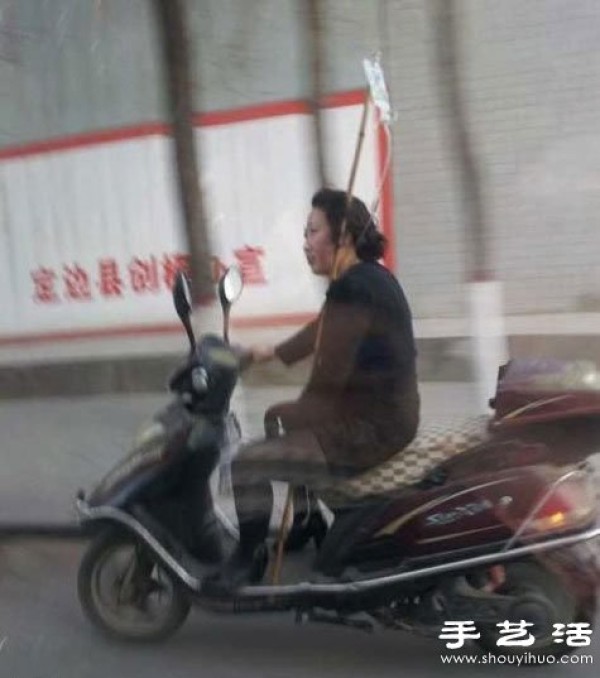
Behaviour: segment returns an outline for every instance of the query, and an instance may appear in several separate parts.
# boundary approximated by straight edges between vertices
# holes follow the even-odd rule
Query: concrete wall
[[[600,29],[600,4],[591,0],[464,0],[459,3],[462,49],[470,124],[483,173],[487,210],[493,233],[490,244],[498,277],[505,282],[506,310],[511,314],[600,310],[600,231],[598,220],[600,197],[600,50],[597,39]],[[461,208],[457,199],[455,163],[447,144],[448,121],[440,111],[432,46],[431,6],[424,0],[406,0],[384,3],[386,14],[382,34],[389,65],[390,84],[399,115],[395,128],[395,208],[400,270],[418,315],[428,317],[460,315],[464,311],[461,289],[465,254]]]
[[[2,103],[0,107],[0,144],[4,146],[162,119],[164,109],[158,65],[155,34],[149,1],[142,0],[0,0],[0,92]]]
[[[506,311],[513,313],[600,311],[600,229],[597,224],[600,202],[600,57],[597,38],[600,31],[600,3],[592,0],[464,0],[459,5],[470,121],[484,174],[484,185],[493,234],[490,245],[497,274],[506,284]],[[334,91],[364,86],[360,58],[374,49],[382,49],[398,119],[394,126],[394,200],[398,268],[418,318],[459,317],[464,316],[463,289],[465,245],[453,158],[447,144],[448,121],[440,111],[432,49],[431,7],[428,0],[327,0],[326,5],[327,89]],[[155,33],[149,0],[0,0],[0,146],[12,144],[165,118]],[[303,97],[307,90],[298,4],[292,0],[189,0],[197,108],[204,110],[226,109],[258,102]]]

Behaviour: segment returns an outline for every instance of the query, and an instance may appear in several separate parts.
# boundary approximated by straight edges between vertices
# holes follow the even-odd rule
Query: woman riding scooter
[[[221,571],[205,581],[206,592],[226,594],[253,580],[252,571],[256,550],[267,538],[273,502],[271,480],[289,482],[316,490],[331,483],[332,478],[353,476],[381,463],[410,443],[416,434],[419,418],[419,400],[415,361],[416,356],[410,308],[398,281],[378,260],[383,256],[386,243],[363,202],[354,196],[348,201],[346,192],[325,188],[314,195],[304,234],[304,252],[313,273],[327,278],[330,282],[324,305],[318,317],[290,339],[274,348],[253,348],[253,362],[262,362],[277,357],[288,366],[316,352],[311,376],[299,399],[271,408],[266,420],[278,419],[280,432],[278,437],[254,442],[242,448],[231,469],[240,535],[239,545]]]
[[[166,638],[181,626],[195,601],[207,610],[226,613],[295,612],[297,620],[366,628],[380,627],[437,635],[447,619],[467,617],[482,630],[478,643],[488,651],[496,651],[500,620],[525,620],[533,626],[535,652],[558,657],[574,647],[556,645],[553,632],[557,625],[588,624],[593,620],[598,583],[595,545],[600,534],[591,465],[583,462],[599,449],[600,396],[597,388],[545,380],[543,387],[508,367],[502,370],[494,401],[494,418],[470,420],[448,430],[428,432],[382,464],[378,464],[413,435],[418,409],[413,351],[404,363],[405,337],[413,338],[392,302],[403,298],[393,278],[372,260],[348,263],[343,255],[333,258],[346,264],[339,279],[335,275],[312,343],[295,345],[300,354],[315,346],[316,362],[310,382],[298,402],[276,408],[285,435],[246,447],[234,469],[243,544],[219,576],[208,561],[224,562],[220,556],[238,543],[220,529],[229,522],[211,509],[209,476],[239,438],[239,426],[230,406],[241,364],[228,342],[228,311],[243,289],[239,270],[232,268],[219,281],[219,296],[224,314],[223,339],[210,333],[196,338],[191,323],[191,291],[184,275],[175,277],[173,304],[190,340],[190,354],[168,383],[173,397],[140,431],[128,453],[89,492],[79,492],[76,505],[83,527],[93,537],[78,570],[78,596],[88,617],[99,629],[119,639],[151,641]],[[324,489],[336,517],[317,554],[297,559],[301,570],[279,585],[279,549],[271,583],[245,586],[226,596],[239,583],[262,579],[265,557],[242,560],[266,534],[271,494],[267,479],[274,478]],[[316,246],[307,232],[307,255],[315,271],[330,238]],[[361,258],[361,240],[352,229],[341,252]],[[338,484],[335,479],[374,465],[374,469]],[[353,284],[354,272],[365,273],[367,284]],[[309,223],[320,215],[314,207]],[[369,220],[362,229],[375,231]]]

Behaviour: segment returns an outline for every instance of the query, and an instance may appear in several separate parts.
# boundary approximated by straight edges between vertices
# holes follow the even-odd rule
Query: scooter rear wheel
[[[574,622],[591,622],[582,613],[580,603],[570,590],[566,588],[558,576],[535,561],[522,561],[508,564],[505,571],[505,580],[495,593],[515,596],[517,600],[506,621],[515,622],[525,621],[534,624],[526,631],[535,637],[535,642],[529,646],[507,645],[497,645],[502,636],[498,627],[481,628],[481,637],[474,642],[490,653],[511,656],[529,654],[533,657],[563,656],[572,652],[577,648],[563,643],[557,643],[552,635],[555,623],[568,624]],[[498,623],[506,620],[499,618]]]
[[[107,635],[122,640],[144,642],[153,642],[167,639],[183,624],[190,610],[190,602],[176,579],[155,561],[151,553],[134,535],[118,529],[110,528],[92,541],[81,563],[78,575],[78,596],[84,612],[94,625]]]

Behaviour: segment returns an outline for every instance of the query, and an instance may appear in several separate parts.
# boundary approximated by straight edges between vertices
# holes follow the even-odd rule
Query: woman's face
[[[331,236],[331,230],[325,214],[320,208],[313,208],[309,214],[304,234],[304,252],[312,272],[316,275],[328,276],[332,274],[335,260],[336,248]]]

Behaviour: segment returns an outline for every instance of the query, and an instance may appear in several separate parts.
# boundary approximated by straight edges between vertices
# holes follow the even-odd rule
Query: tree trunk
[[[508,354],[504,322],[501,284],[493,279],[488,249],[489,235],[481,177],[470,131],[467,108],[465,103],[460,58],[456,0],[434,0],[435,22],[434,42],[441,106],[449,122],[449,139],[453,149],[456,163],[453,169],[458,173],[465,225],[464,238],[467,252],[466,273],[470,327],[470,332],[473,344],[473,368],[477,386],[478,404],[483,413],[489,411],[488,401],[493,395],[499,365],[506,361]]]
[[[322,0],[300,0],[300,15],[303,26],[303,40],[305,59],[309,75],[309,93],[307,99],[313,122],[313,140],[315,151],[316,176],[321,187],[328,184],[328,175],[325,149],[326,145],[322,111],[321,107],[324,93],[324,74],[323,19],[324,9]]]
[[[441,105],[449,120],[449,139],[457,161],[454,169],[459,175],[461,197],[465,222],[465,239],[468,255],[466,266],[466,275],[468,280],[486,279],[491,275],[486,244],[487,227],[480,175],[470,133],[468,115],[463,96],[457,20],[455,0],[434,0],[435,15],[435,29],[434,40]]]
[[[202,303],[214,297],[214,288],[211,275],[209,241],[206,227],[192,120],[193,112],[190,65],[189,46],[182,0],[153,0],[163,54],[163,65],[170,122],[174,144],[175,160],[180,202],[190,260],[190,274],[196,303]]]

